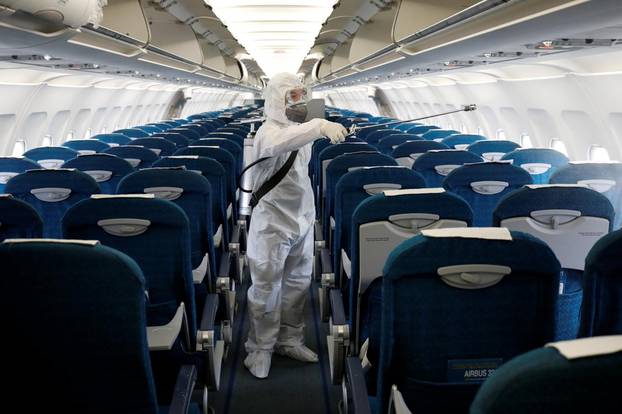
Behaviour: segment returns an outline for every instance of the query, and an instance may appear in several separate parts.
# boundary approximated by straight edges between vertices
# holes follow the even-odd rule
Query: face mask
[[[308,110],[306,102],[302,102],[296,104],[290,105],[286,107],[285,112],[287,119],[293,122],[300,123],[305,122],[308,112]]]

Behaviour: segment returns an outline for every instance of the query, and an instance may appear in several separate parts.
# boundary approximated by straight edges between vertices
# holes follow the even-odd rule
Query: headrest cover
[[[549,188],[589,188],[589,186],[581,184],[530,184],[524,186],[530,189]]]
[[[446,191],[442,188],[422,188],[418,189],[414,189],[394,190],[388,190],[383,192],[384,196],[389,197],[403,195],[409,195],[414,194],[412,195],[423,194],[432,194],[443,193]]]
[[[573,340],[549,343],[544,346],[556,348],[566,359],[572,359],[610,354],[622,351],[622,335],[614,335],[610,336],[603,336],[584,338]]]
[[[421,234],[427,237],[444,238],[456,237],[465,238],[496,240],[512,241],[512,237],[510,231],[506,228],[501,228],[485,227],[479,228],[475,227],[473,228],[450,228],[442,229],[422,230]]]
[[[89,198],[94,199],[105,199],[126,198],[138,198],[151,199],[155,198],[154,194],[121,194],[117,195],[101,194],[94,194]]]
[[[69,244],[86,245],[91,246],[95,246],[99,244],[99,240],[88,240],[66,239],[58,239],[36,238],[15,238],[11,239],[6,239],[1,243],[6,244],[29,243],[46,243]]]

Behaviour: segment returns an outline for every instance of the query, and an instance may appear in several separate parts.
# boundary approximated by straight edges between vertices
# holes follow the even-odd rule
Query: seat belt
[[[257,205],[261,198],[278,185],[287,174],[293,165],[298,153],[298,149],[290,153],[290,155],[284,164],[276,173],[260,186],[258,190],[254,192],[251,190],[245,189],[240,186],[240,190],[247,193],[252,193],[249,205],[253,208]],[[241,178],[246,171],[255,165],[273,157],[263,157],[252,163],[243,170],[238,178],[238,183],[241,183]]]

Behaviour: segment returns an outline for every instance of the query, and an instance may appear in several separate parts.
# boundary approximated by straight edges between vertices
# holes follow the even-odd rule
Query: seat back
[[[585,185],[602,194],[607,197],[612,204],[615,211],[615,216],[613,228],[618,229],[622,227],[622,164],[617,162],[605,163],[585,163],[571,162],[567,165],[559,168],[550,176],[549,182],[552,184],[576,184]]]
[[[455,169],[460,167],[465,164],[470,163],[479,163],[483,159],[477,155],[464,150],[449,150],[429,150],[417,157],[412,166],[413,169],[423,175],[426,181],[427,186],[431,188],[441,187],[444,179]]]
[[[452,135],[456,134],[460,134],[460,132],[455,130],[449,129],[431,129],[426,132],[420,134],[423,139],[430,140],[437,140],[441,141],[446,138]],[[409,133],[411,133],[410,131],[409,129]]]
[[[245,136],[241,134],[237,133],[229,132],[224,132],[217,131],[208,133],[208,134],[202,138],[218,138],[227,139],[233,141],[239,145],[240,147],[244,147],[244,142]]]
[[[107,144],[112,147],[119,145],[125,145],[130,143],[132,139],[128,136],[120,133],[111,133],[107,134],[99,134],[95,135],[90,138],[91,139],[103,142]]]
[[[198,140],[193,143],[193,146],[214,146],[225,149],[232,154],[236,162],[236,173],[238,176],[242,169],[243,163],[243,148],[241,147],[234,141],[222,138],[203,138]]]
[[[470,408],[470,414],[506,414],[536,412],[555,414],[576,414],[588,412],[609,412],[614,407],[619,407],[618,384],[622,383],[622,336],[617,335],[551,343],[542,348],[536,349],[516,357],[505,364],[489,379],[481,386]],[[521,381],[516,378],[528,378],[528,381]]]
[[[38,238],[42,236],[43,221],[35,209],[27,203],[21,200],[15,198],[9,194],[0,194],[0,242],[9,238]]]
[[[88,155],[102,152],[111,147],[103,142],[97,140],[91,139],[81,139],[79,140],[74,140],[66,141],[63,146],[71,149],[78,152],[81,155]]]
[[[384,154],[390,155],[395,148],[401,144],[411,141],[416,141],[418,140],[423,142],[423,139],[419,136],[414,134],[400,133],[396,133],[387,135],[378,142],[377,147],[380,152]]]
[[[507,160],[529,172],[532,176],[534,184],[547,184],[552,173],[557,169],[568,164],[568,158],[560,152],[553,149],[545,148],[519,148],[504,155],[500,160]]]
[[[144,274],[149,302],[147,308],[148,326],[166,325],[173,318],[179,305],[183,302],[188,314],[189,330],[192,343],[196,334],[195,303],[190,254],[190,239],[188,218],[182,209],[170,201],[155,198],[151,193],[139,195],[99,195],[86,199],[69,209],[63,219],[63,237],[71,239],[87,239],[98,240],[104,245],[118,250],[126,254],[136,261]]]
[[[27,241],[6,241],[0,245],[0,261],[3,267],[3,276],[0,280],[0,288],[5,296],[2,302],[3,314],[13,316],[5,318],[4,325],[16,340],[3,341],[2,352],[12,357],[3,364],[3,371],[13,379],[6,387],[5,403],[19,406],[32,396],[32,388],[23,386],[31,381],[34,372],[40,385],[35,391],[48,410],[76,413],[136,413],[155,414],[159,412],[146,335],[144,280],[139,266],[125,254],[101,245],[95,241],[53,241],[40,239]],[[49,338],[45,346],[41,346],[41,337]]]
[[[187,156],[176,156],[164,157],[155,163],[153,167],[185,167],[186,169],[202,175],[209,180],[212,191],[212,219],[214,234],[214,242],[216,247],[220,247],[220,241],[224,239],[224,244],[227,245],[229,239],[227,221],[226,205],[227,195],[227,180],[225,170],[219,162],[211,158],[189,155]]]
[[[186,137],[190,142],[192,142],[201,138],[203,136],[197,131],[189,128],[181,127],[178,126],[169,130],[168,131],[168,132],[175,133],[179,133]]]
[[[498,161],[506,154],[519,148],[520,148],[520,145],[512,141],[504,140],[487,140],[483,141],[477,141],[471,144],[466,149],[478,155],[479,155],[487,161]]]
[[[419,234],[422,229],[432,229],[454,227],[466,227],[472,224],[472,210],[463,199],[440,188],[418,189],[390,190],[367,198],[360,202],[353,213],[351,223],[346,230],[350,235],[351,280],[348,295],[351,315],[354,350],[358,352],[362,343],[371,335],[380,335],[380,320],[371,318],[372,314],[379,315],[382,283],[382,270],[390,253],[401,243]]]
[[[176,145],[172,142],[160,137],[147,137],[143,138],[138,138],[133,140],[131,144],[138,146],[142,146],[151,150],[158,156],[168,156],[173,154],[177,149]]]
[[[158,127],[151,125],[142,125],[134,127],[134,129],[139,129],[148,133],[151,134],[157,133],[161,131],[162,130]]]
[[[182,148],[190,145],[190,140],[180,133],[170,132],[160,132],[151,136],[157,138],[163,138],[171,142],[175,145],[176,149]]]
[[[4,189],[7,182],[13,177],[28,170],[41,168],[41,166],[34,161],[21,157],[0,157],[0,193],[5,193]]]
[[[432,125],[417,125],[406,130],[407,133],[421,135],[433,129],[441,129],[440,127]]]
[[[58,168],[66,161],[76,157],[80,154],[76,151],[66,147],[39,147],[26,151],[23,156],[38,163],[43,168],[49,169]]]
[[[197,269],[206,259],[205,265],[209,262],[212,267],[210,274],[215,277],[215,269],[212,220],[212,200],[213,194],[209,181],[200,174],[187,170],[183,166],[175,167],[146,169],[130,174],[119,183],[118,194],[152,194],[157,198],[171,201],[183,209],[189,219],[191,243],[191,263],[193,269]]]
[[[581,319],[579,331],[579,336],[618,335],[622,334],[622,278],[622,262],[620,255],[622,244],[622,230],[617,230],[601,238],[593,247],[587,256],[583,278],[583,301],[581,307]]]
[[[474,211],[473,225],[477,227],[484,227],[491,226],[493,222],[493,211],[500,199],[511,192],[524,186],[532,183],[530,175],[524,170],[508,163],[494,162],[468,164],[455,169],[449,173],[443,182],[443,187],[447,190],[459,195],[465,199]]]
[[[393,128],[389,126],[388,127],[384,127],[380,129],[377,129],[367,135],[364,139],[367,143],[373,146],[377,147],[380,140],[390,135],[402,132]]]
[[[488,139],[486,137],[481,135],[475,134],[462,134],[458,133],[447,137],[442,139],[441,143],[442,142],[451,148],[458,149],[462,149],[467,150],[470,145],[476,142],[481,141],[485,141]]]
[[[424,153],[430,150],[450,149],[449,147],[442,143],[434,141],[420,140],[415,140],[402,143],[394,148],[390,155],[394,157],[399,164],[411,168],[415,160]]]
[[[381,338],[370,337],[370,351],[380,341],[380,358],[377,388],[381,408],[385,406],[392,384],[398,387],[411,410],[418,413],[466,412],[480,384],[502,363],[520,354],[550,342],[553,337],[556,300],[560,266],[552,251],[542,242],[529,235],[500,228],[453,228],[433,230],[423,230],[421,234],[405,241],[391,253],[384,268],[382,290],[382,325]]]
[[[55,170],[30,170],[14,177],[6,184],[5,191],[11,194],[16,198],[24,201],[31,205],[39,214],[43,222],[43,238],[61,238],[61,220],[67,210],[76,203],[82,200],[100,192],[97,182],[88,174],[72,169],[57,169]]]
[[[121,145],[110,148],[104,153],[116,156],[125,160],[134,168],[138,169],[150,167],[153,163],[159,159],[155,152],[146,147],[137,145]]]
[[[63,168],[76,169],[85,173],[92,177],[98,184],[102,193],[107,194],[115,194],[117,189],[117,185],[122,178],[135,170],[130,163],[122,158],[106,153],[101,154],[82,155],[68,161],[63,164]]]
[[[227,179],[227,204],[233,206],[236,201],[237,184],[236,163],[235,159],[231,153],[225,149],[213,146],[196,146],[192,145],[176,151],[174,155],[194,155],[211,158],[219,162],[225,171],[225,176]],[[237,219],[237,209],[232,207],[233,211],[232,212],[234,219]]]
[[[583,271],[587,254],[598,240],[609,232],[612,227],[614,212],[610,202],[602,195],[595,191],[585,187],[576,185],[529,185],[512,192],[503,197],[494,210],[493,217],[494,225],[531,234],[547,243],[556,255],[561,264],[562,268]]]
[[[119,133],[127,136],[134,139],[137,138],[147,137],[151,134],[143,130],[136,128],[124,128],[126,129],[121,129],[113,131],[113,133]]]
[[[551,248],[560,262],[563,270],[560,282],[559,314],[557,320],[557,339],[575,339],[579,328],[580,309],[582,300],[582,275],[587,254],[597,241],[611,230],[614,212],[610,202],[602,195],[595,191],[581,186],[539,185],[524,187],[509,194],[500,201],[494,212],[494,221],[496,225],[531,234],[543,241]]]
[[[397,166],[395,160],[389,156],[375,152],[360,152],[356,153],[347,153],[334,158],[328,165],[326,171],[326,189],[324,193],[324,201],[322,213],[323,227],[325,234],[325,240],[328,240],[334,217],[334,205],[335,189],[338,181],[348,172],[365,167],[380,166]]]

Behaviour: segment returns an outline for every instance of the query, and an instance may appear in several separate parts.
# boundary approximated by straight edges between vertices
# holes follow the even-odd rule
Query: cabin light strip
[[[236,39],[244,46],[246,50],[257,62],[266,75],[270,77],[279,72],[287,72],[296,73],[304,59],[313,45],[323,23],[330,15],[337,0],[204,0],[205,4],[210,7],[216,15],[228,28]]]

